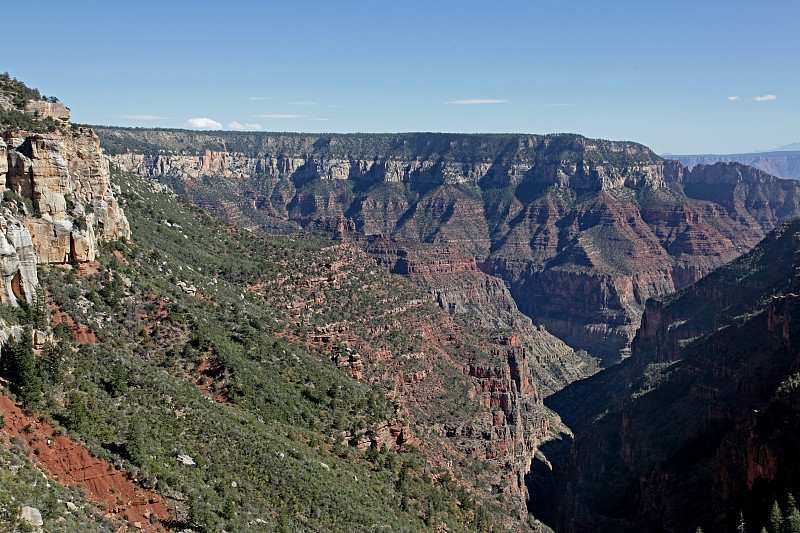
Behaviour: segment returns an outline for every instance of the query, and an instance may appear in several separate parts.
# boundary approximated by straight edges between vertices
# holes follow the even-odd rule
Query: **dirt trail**
[[[117,470],[112,463],[97,458],[79,443],[57,433],[54,427],[38,420],[37,416],[26,416],[18,405],[14,404],[7,396],[0,394],[0,413],[4,418],[5,426],[0,432],[8,437],[21,436],[32,452],[31,457],[47,471],[51,478],[66,486],[81,485],[88,491],[87,499],[106,509],[107,513],[124,520],[140,530],[154,533],[170,531],[162,522],[150,523],[150,517],[154,515],[160,520],[167,521],[170,515],[159,495],[138,485],[129,479],[124,470]]]

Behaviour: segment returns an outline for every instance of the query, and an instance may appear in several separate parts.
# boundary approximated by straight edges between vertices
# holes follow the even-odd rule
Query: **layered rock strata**
[[[676,155],[671,157],[681,162],[690,168],[699,165],[712,165],[718,162],[736,162],[759,169],[772,175],[787,179],[800,179],[800,151],[776,151],[770,152],[718,155]]]
[[[555,416],[544,407],[542,399],[572,382],[590,375],[596,371],[596,363],[584,353],[574,351],[543,328],[534,326],[530,319],[519,311],[504,282],[479,270],[474,257],[443,246],[421,244],[408,240],[381,237],[362,240],[360,244],[379,263],[394,273],[406,275],[428,292],[429,297],[462,322],[483,330],[491,341],[486,356],[459,362],[462,372],[470,378],[469,396],[477,401],[486,409],[469,420],[445,424],[438,431],[473,456],[497,466],[502,475],[492,481],[492,491],[505,493],[525,504],[532,499],[524,480],[531,463],[542,442],[552,437],[551,423]],[[457,348],[458,353],[469,351]]]
[[[474,258],[483,270],[506,281],[520,310],[571,345],[605,356],[610,363],[627,353],[647,299],[683,287],[754,246],[774,225],[800,212],[800,184],[734,164],[695,167],[690,171],[677,161],[663,160],[640,144],[587,139],[576,135],[463,135],[429,134],[314,136],[307,135],[243,134],[214,135],[193,132],[99,129],[103,139],[121,168],[168,181],[177,192],[241,225],[270,232],[290,232],[309,227],[337,237],[337,230],[348,227],[363,235],[384,235],[445,246]]]
[[[36,263],[77,263],[95,260],[98,242],[129,237],[130,231],[127,219],[117,202],[111,182],[108,163],[100,148],[98,138],[90,128],[69,127],[63,132],[43,134],[15,131],[3,133],[0,139],[0,189],[3,193],[2,213],[0,217],[0,256],[2,260],[2,279],[0,283],[0,301],[16,305],[16,298],[24,298],[33,303],[37,284]],[[59,118],[65,114],[56,109],[42,112],[52,112]],[[46,103],[50,107],[61,105]]]

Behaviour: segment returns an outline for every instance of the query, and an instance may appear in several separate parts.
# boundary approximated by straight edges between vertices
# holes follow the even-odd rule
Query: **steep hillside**
[[[537,376],[546,375],[550,386],[558,388],[592,370],[583,360],[572,355],[577,368],[567,372],[549,371],[539,360],[561,356],[567,361],[573,352],[544,333],[523,345],[511,329],[496,326],[489,329],[465,316],[457,322],[409,282],[378,267],[359,247],[326,241],[264,237],[221,224],[205,214],[197,221],[196,208],[180,204],[155,182],[119,174],[134,237],[145,235],[149,246],[166,254],[161,262],[173,263],[166,272],[169,292],[193,303],[183,313],[194,318],[167,336],[173,340],[156,341],[153,349],[177,365],[174,374],[200,377],[202,385],[214,398],[260,412],[265,420],[294,413],[292,420],[323,434],[319,439],[345,445],[356,458],[372,449],[410,453],[423,464],[422,479],[459,476],[459,484],[488,502],[497,499],[507,510],[494,510],[496,522],[516,529],[522,526],[504,516],[525,522],[526,488],[522,480],[540,443],[550,437],[549,426],[558,420],[543,407]],[[367,382],[378,399],[384,394],[391,407],[382,416],[364,421],[359,414],[365,401],[317,382],[322,370],[338,372],[340,381],[349,375],[360,379],[349,386]],[[230,340],[202,340],[208,327],[196,318],[209,311],[193,310],[194,304],[211,310],[221,291],[234,305],[236,316],[246,316],[245,326],[213,326],[214,336],[231,329]],[[309,370],[305,359],[301,367],[270,349],[264,334],[281,340],[321,361]],[[231,342],[246,356],[244,361],[215,354],[221,345],[231,349]],[[297,399],[271,396],[286,388],[283,379],[289,379]],[[138,305],[153,307],[148,296]],[[161,275],[152,270],[146,276],[156,279]],[[274,377],[275,367],[285,369]],[[236,285],[222,287],[223,280]],[[252,366],[260,361],[267,367]],[[287,410],[296,401],[300,406]]]
[[[539,516],[544,516],[560,531],[695,531],[733,531],[743,522],[746,531],[758,531],[767,524],[775,501],[787,510],[787,497],[800,491],[797,440],[800,429],[798,386],[800,330],[796,321],[800,288],[800,218],[778,227],[750,252],[676,294],[648,302],[642,325],[633,345],[633,356],[618,366],[554,395],[549,402],[576,432],[571,458],[566,459],[557,473],[551,494],[539,507]]]
[[[163,189],[143,180],[119,181],[132,232],[131,242],[102,247],[96,259],[77,268],[40,268],[55,336],[37,346],[41,400],[23,373],[3,370],[17,398],[42,411],[81,440],[98,456],[123,468],[145,488],[154,489],[170,511],[170,516],[155,515],[165,526],[210,531],[243,531],[300,528],[318,530],[366,529],[377,523],[401,530],[418,530],[441,524],[452,530],[483,530],[489,522],[523,528],[512,519],[525,511],[512,467],[545,434],[526,430],[527,419],[510,417],[525,406],[519,415],[546,422],[546,413],[531,388],[519,392],[507,376],[469,378],[465,362],[484,360],[483,368],[502,368],[506,362],[461,339],[458,326],[413,288],[365,261],[364,253],[327,242],[257,238],[176,203]],[[432,353],[423,338],[422,321],[435,339],[451,339]],[[443,429],[466,427],[471,430],[456,443]],[[471,398],[470,391],[486,382],[486,403]],[[318,307],[340,315],[337,323],[314,310],[323,298],[330,304]],[[14,361],[17,346],[11,343],[0,360]],[[6,315],[8,322],[27,323],[22,311]],[[495,497],[483,488],[493,482],[498,488]],[[510,410],[507,421],[499,400]],[[449,361],[451,351],[464,359]]]
[[[312,135],[97,128],[104,146],[122,168],[162,180],[183,196],[241,226],[269,233],[324,232],[330,236],[388,236],[433,245],[432,251],[443,246],[474,258],[482,271],[505,280],[519,310],[569,344],[614,362],[625,353],[636,331],[646,300],[687,285],[754,246],[776,223],[800,213],[800,185],[752,171],[740,165],[701,166],[689,171],[678,162],[664,160],[636,143],[594,140],[575,135],[470,135],[428,134]]]
[[[527,516],[524,477],[538,447],[560,423],[542,404],[543,396],[594,370],[589,360],[531,325],[522,340],[505,321],[486,323],[470,312],[451,317],[409,281],[383,270],[357,246],[316,239],[265,237],[224,223],[182,200],[154,180],[117,173],[112,177],[91,129],[70,125],[64,108],[50,101],[38,115],[31,111],[36,94],[14,80],[3,79],[7,170],[4,222],[9,244],[5,253],[10,291],[0,310],[4,323],[0,375],[5,383],[3,444],[34,451],[32,459],[57,480],[80,485],[90,503],[63,504],[74,518],[85,516],[76,509],[93,507],[112,528],[122,523],[148,531],[188,528],[199,531],[366,530],[384,527],[402,531],[439,529],[452,531],[523,530],[539,526]],[[21,508],[7,501],[21,489],[3,480],[1,509],[18,522]],[[64,516],[58,509],[44,513],[44,528],[53,531]],[[29,269],[23,282],[19,264]]]

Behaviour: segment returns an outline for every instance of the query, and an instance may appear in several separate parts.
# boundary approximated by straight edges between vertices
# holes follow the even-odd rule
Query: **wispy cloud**
[[[726,98],[730,101],[738,101],[742,99],[738,96],[729,96]]]
[[[259,96],[254,96],[247,98],[250,100],[256,101],[261,100],[271,100],[275,99],[275,97]]]
[[[302,118],[302,115],[292,114],[262,114],[258,115],[254,115],[258,118],[283,119],[289,119]]]
[[[572,106],[572,104],[566,103],[555,103],[553,104],[546,104],[545,107],[565,107]]]
[[[768,95],[761,96],[757,96],[753,98],[753,101],[759,102],[775,100],[777,99],[777,96],[772,94],[766,94]]]
[[[222,124],[219,122],[209,118],[203,117],[197,117],[188,119],[184,126],[189,128],[196,129],[222,129]]]
[[[506,103],[508,100],[498,99],[465,99],[461,100],[453,100],[445,103],[448,103],[446,104],[463,105],[489,104],[495,104]]]
[[[163,120],[169,118],[161,116],[153,115],[145,115],[134,114],[130,115],[121,115],[119,117],[134,120]]]
[[[321,105],[317,102],[309,101],[298,101],[294,102],[291,102],[292,105],[311,106],[317,106]]]
[[[244,130],[248,131],[261,130],[262,126],[257,123],[240,123],[236,121],[232,121],[227,124],[227,129],[240,130]]]

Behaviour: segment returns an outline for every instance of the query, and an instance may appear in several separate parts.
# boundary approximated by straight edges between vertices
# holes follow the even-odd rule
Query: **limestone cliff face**
[[[637,143],[594,140],[574,135],[457,135],[433,134],[312,136],[304,135],[242,134],[219,136],[190,132],[156,132],[100,129],[105,143],[115,150],[114,159],[122,168],[168,181],[177,192],[243,226],[269,232],[351,225],[357,234],[390,236],[449,247],[475,259],[483,271],[505,280],[520,310],[571,345],[614,360],[627,353],[648,298],[666,294],[693,282],[755,245],[776,224],[800,213],[800,185],[737,165],[699,166],[690,171],[677,161],[664,160]]]
[[[74,263],[94,260],[98,241],[130,237],[128,222],[114,195],[108,164],[100,148],[98,137],[89,128],[70,128],[60,132],[42,134],[19,131],[5,132],[0,139],[0,191],[5,192],[0,223],[3,234],[0,240],[0,255],[2,259],[2,280],[0,288],[0,300],[15,305],[18,296],[34,301],[37,282],[36,263]],[[59,104],[36,102],[53,108],[42,109],[41,113],[67,120],[68,112]]]
[[[5,188],[32,202],[33,212],[23,213],[21,219],[30,234],[39,262],[49,263],[81,262],[94,260],[98,239],[109,240],[130,236],[128,223],[114,196],[111,184],[108,163],[100,150],[98,138],[89,128],[68,133],[30,134],[19,132],[3,136],[8,167],[0,182],[5,182]]]
[[[7,208],[0,216],[0,260],[0,302],[12,305],[16,305],[17,298],[25,298],[30,304],[34,301],[38,279],[36,269],[36,258],[30,232]]]
[[[68,122],[70,117],[70,111],[67,107],[60,103],[43,100],[31,100],[27,102],[25,109],[27,113],[38,116],[54,118],[63,122]]]

